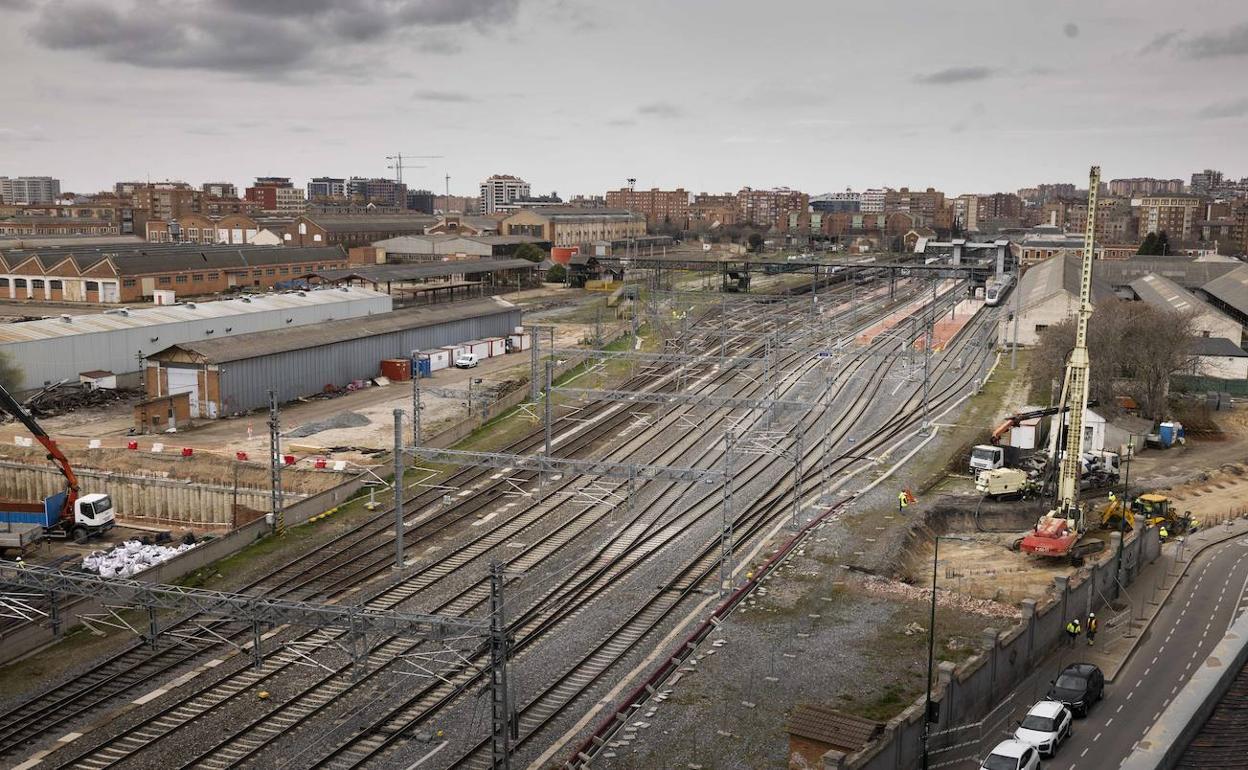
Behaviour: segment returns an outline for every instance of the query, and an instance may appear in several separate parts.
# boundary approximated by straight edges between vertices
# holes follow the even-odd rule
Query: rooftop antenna
[[[635,188],[636,178],[628,178],[627,180],[628,186],[631,192]]]

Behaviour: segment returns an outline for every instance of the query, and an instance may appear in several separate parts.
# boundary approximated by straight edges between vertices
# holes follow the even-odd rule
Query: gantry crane
[[[1060,409],[1066,414],[1066,436],[1057,484],[1057,506],[1040,519],[1033,531],[1023,538],[1020,548],[1029,553],[1058,557],[1080,555],[1072,549],[1086,528],[1083,512],[1078,503],[1084,442],[1084,418],[1089,400],[1089,376],[1090,360],[1087,343],[1088,323],[1093,310],[1091,296],[1097,202],[1100,182],[1100,166],[1093,166],[1090,170],[1086,221],[1081,265],[1080,298],[1077,314],[1075,342],[1065,369]]]

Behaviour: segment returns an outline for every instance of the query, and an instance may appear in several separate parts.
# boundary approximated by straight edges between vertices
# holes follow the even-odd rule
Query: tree
[[[545,281],[551,283],[566,283],[567,273],[565,266],[560,264],[555,264],[546,273]]]
[[[757,232],[753,232],[748,235],[747,241],[750,251],[757,253],[762,251],[764,240],[763,236]]]
[[[1112,409],[1117,395],[1132,395],[1139,404],[1144,414],[1156,421],[1166,418],[1170,376],[1190,369],[1193,332],[1193,314],[1167,310],[1142,302],[1110,300],[1098,305],[1089,320],[1088,341],[1090,361],[1090,398],[1097,400],[1103,408]],[[1029,366],[1029,375],[1033,386],[1052,386],[1053,403],[1058,402],[1066,362],[1074,345],[1075,321],[1070,319],[1043,330]]]
[[[6,390],[13,392],[17,391],[21,386],[23,373],[20,367],[12,361],[11,357],[5,353],[0,353],[0,385]]]
[[[524,259],[534,263],[539,263],[544,260],[547,256],[543,250],[531,243],[523,243],[518,246],[513,254],[514,258]]]
[[[1168,239],[1168,235],[1164,229],[1158,235],[1154,254],[1159,255],[1167,255],[1170,253],[1170,249]]]
[[[1157,243],[1157,234],[1153,232],[1149,232],[1141,244],[1137,252],[1138,255],[1151,255],[1156,253]]]

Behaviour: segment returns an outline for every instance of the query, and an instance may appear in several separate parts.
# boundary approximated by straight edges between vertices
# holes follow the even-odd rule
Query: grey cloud
[[[1068,22],[1063,27],[1063,34],[1069,38],[1077,38],[1080,32],[1078,25],[1072,22]]]
[[[916,75],[914,79],[918,83],[928,85],[944,85],[980,81],[993,77],[997,73],[994,69],[983,66],[968,66],[966,67],[952,67],[921,75]]]
[[[477,101],[474,97],[460,92],[429,89],[418,89],[413,94],[413,98],[423,101],[446,103],[468,103]]]
[[[484,28],[486,21],[508,20],[515,15],[519,0],[420,0],[398,3],[391,0],[201,0],[181,3],[143,2],[129,5],[101,0],[55,0],[42,6],[31,28],[32,38],[49,49],[87,51],[105,60],[152,68],[199,69],[238,73],[281,75],[313,63],[313,53],[329,46],[352,46],[407,34],[418,49],[444,55],[462,50],[459,43],[435,32],[470,24]]]
[[[1146,55],[1160,52],[1176,40],[1181,34],[1182,30],[1173,30],[1156,35],[1137,52],[1141,55]]]
[[[642,105],[638,108],[637,113],[643,115],[668,119],[681,117],[684,111],[676,105],[666,102],[654,102]]]
[[[32,0],[0,0],[0,9],[17,10],[26,10],[32,8],[33,4]]]
[[[1179,44],[1179,48],[1187,58],[1198,59],[1205,59],[1232,56],[1248,56],[1248,23],[1243,23],[1222,33],[1210,33],[1186,40]]]
[[[618,127],[627,127],[636,125],[636,120],[629,118],[617,118],[615,119],[611,119],[606,122],[607,126]]]
[[[1203,118],[1218,119],[1240,117],[1248,115],[1248,97],[1232,101],[1210,104],[1199,111],[1198,115]]]

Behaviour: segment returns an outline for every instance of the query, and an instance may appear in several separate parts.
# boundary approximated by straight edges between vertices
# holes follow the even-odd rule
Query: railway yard
[[[275,537],[184,579],[185,585],[272,600],[463,620],[435,631],[358,633],[300,622],[262,626],[223,614],[116,610],[103,639],[79,631],[35,656],[60,658],[32,671],[30,657],[3,670],[0,765],[25,768],[496,767],[502,743],[513,767],[783,767],[786,763],[785,717],[796,703],[820,701],[867,719],[888,721],[922,690],[926,648],[926,593],[910,586],[912,562],[923,564],[924,507],[898,508],[898,490],[923,491],[999,412],[1016,373],[1003,365],[995,342],[1000,308],[985,307],[958,271],[811,283],[806,294],[650,291],[632,335],[605,350],[582,352],[583,363],[549,382],[543,397],[478,431],[457,453],[412,446],[410,405],[394,429],[404,440],[401,498],[379,490],[374,511],[357,499],[328,518],[292,529],[284,549]],[[963,661],[986,630],[1018,621],[1017,596],[968,592],[941,596],[940,659]],[[220,427],[212,439],[235,449]]]

